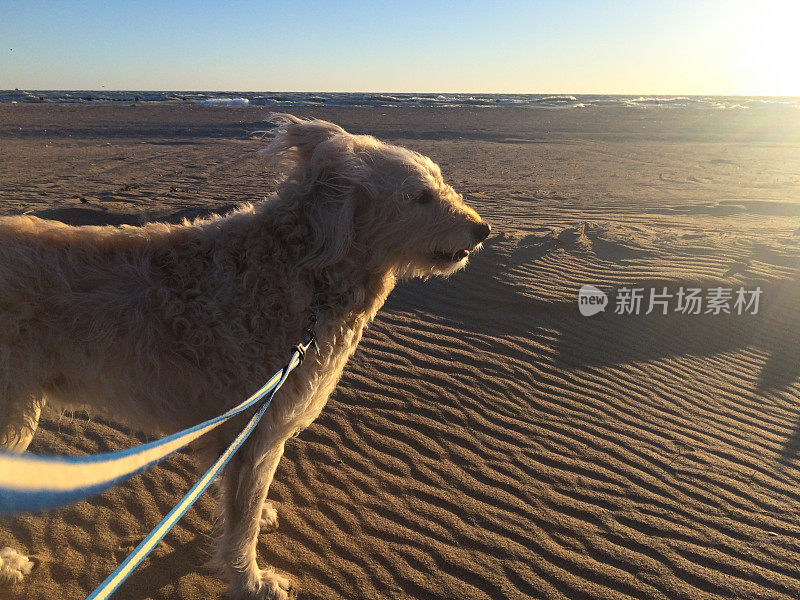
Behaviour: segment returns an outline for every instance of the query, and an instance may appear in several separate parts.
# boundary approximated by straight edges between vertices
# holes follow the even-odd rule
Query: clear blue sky
[[[347,1],[229,2],[108,0],[104,2],[0,0],[0,89],[104,89],[280,91],[426,91],[449,92],[745,94],[800,95],[800,35],[797,31],[800,11],[792,0],[637,1],[579,0],[540,2]]]

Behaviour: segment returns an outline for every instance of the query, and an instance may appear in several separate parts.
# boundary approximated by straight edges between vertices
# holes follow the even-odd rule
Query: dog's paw
[[[265,500],[262,509],[260,520],[261,533],[270,533],[278,529],[278,517],[277,512],[273,505],[270,501]]]
[[[9,547],[6,547],[0,550],[0,583],[19,583],[23,581],[24,577],[30,574],[34,564],[29,558]]]
[[[266,569],[258,572],[256,577],[240,586],[234,585],[232,586],[230,595],[232,600],[288,600],[296,597],[296,591],[290,579],[278,573],[271,569]]]
[[[277,573],[269,568],[261,572],[260,590],[259,600],[285,600],[296,596],[296,592],[290,579]]]

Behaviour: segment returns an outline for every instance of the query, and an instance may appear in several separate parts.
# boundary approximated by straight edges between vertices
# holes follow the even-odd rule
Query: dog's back
[[[25,426],[38,412],[45,396],[55,404],[65,406],[88,406],[103,409],[103,399],[113,393],[124,409],[124,398],[135,394],[135,386],[123,389],[130,379],[139,377],[149,362],[142,359],[160,345],[156,339],[145,342],[158,334],[157,315],[151,308],[156,304],[150,296],[158,284],[158,274],[152,259],[167,231],[165,227],[130,228],[98,227],[74,227],[29,216],[0,217],[0,442],[17,449],[27,445]]]

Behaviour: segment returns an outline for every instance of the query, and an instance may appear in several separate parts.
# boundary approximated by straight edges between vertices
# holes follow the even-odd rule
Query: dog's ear
[[[308,252],[301,265],[320,272],[344,258],[354,242],[355,216],[363,199],[367,197],[371,170],[354,148],[354,138],[339,126],[323,120],[305,120],[287,114],[271,116],[278,125],[278,130],[266,151],[289,168],[280,190],[280,195],[293,200],[297,206],[296,213],[301,220],[307,235],[305,242],[308,246]]]
[[[307,120],[289,114],[273,113],[268,120],[277,125],[270,143],[262,152],[292,166],[298,166],[298,163],[311,161],[315,150],[320,144],[338,135],[347,134],[344,129],[333,123],[319,119]]]

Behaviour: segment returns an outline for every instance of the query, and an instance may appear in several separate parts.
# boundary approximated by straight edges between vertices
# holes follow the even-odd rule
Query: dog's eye
[[[433,199],[433,193],[429,190],[425,190],[415,197],[415,202],[421,204],[429,204]]]

